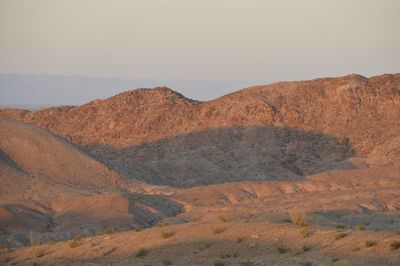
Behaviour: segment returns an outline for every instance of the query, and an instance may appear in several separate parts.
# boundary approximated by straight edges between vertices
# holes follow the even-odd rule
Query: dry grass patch
[[[170,224],[168,222],[162,221],[158,223],[157,226],[160,227],[168,227]]]
[[[103,253],[103,256],[107,256],[111,254],[116,250],[119,248],[116,247],[114,247],[112,248],[107,251]]]
[[[255,265],[252,261],[248,260],[247,260],[240,262],[240,265],[243,266],[254,266]]]
[[[45,250],[41,248],[37,248],[35,246],[32,251],[32,254],[37,258],[43,257],[45,254]]]
[[[307,245],[303,245],[301,248],[302,253],[303,252],[306,252],[311,250],[311,246]]]
[[[218,227],[213,229],[213,233],[216,234],[220,234],[226,231],[227,229],[227,227],[223,226],[225,227]]]
[[[169,231],[165,231],[161,233],[161,237],[165,239],[169,238],[175,235],[175,232]]]
[[[218,218],[221,222],[225,223],[229,221],[228,220],[227,218],[223,216],[219,216]]]
[[[81,245],[81,238],[78,234],[78,236],[76,236],[71,240],[70,240],[68,244],[71,248],[75,248]]]
[[[365,231],[366,229],[366,227],[362,225],[358,225],[357,228],[358,231]]]
[[[367,247],[371,247],[377,245],[377,241],[373,240],[369,240],[365,241],[365,246]]]
[[[143,258],[147,256],[149,252],[150,251],[145,250],[147,249],[142,248],[140,249],[139,249],[137,253],[136,252],[135,257],[139,258]]]
[[[277,250],[279,254],[283,254],[288,252],[288,249],[282,246],[278,246],[277,249]]]
[[[244,238],[245,237],[238,237],[237,236],[236,243],[240,243],[243,242]]]
[[[203,217],[201,216],[196,216],[191,218],[191,222],[197,222],[201,221]]]
[[[13,258],[9,257],[5,257],[3,260],[3,262],[7,263],[12,261]]]
[[[390,244],[391,250],[396,250],[400,248],[400,241],[392,241]]]
[[[172,265],[172,261],[169,259],[164,259],[160,262],[162,262],[162,265],[167,266]]]
[[[344,238],[348,236],[348,233],[342,232],[341,233],[337,233],[335,236],[335,240],[338,240]]]
[[[305,238],[312,236],[312,233],[309,229],[305,228],[304,230],[303,228],[300,232],[301,235]]]
[[[308,226],[307,222],[306,221],[306,214],[302,213],[289,213],[290,219],[292,223],[292,224],[302,226]]]

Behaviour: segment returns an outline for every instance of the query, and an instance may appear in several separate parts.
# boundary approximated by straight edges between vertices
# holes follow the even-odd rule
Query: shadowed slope
[[[258,181],[298,179],[307,175],[335,168],[352,168],[351,164],[345,160],[353,153],[348,142],[341,143],[333,137],[327,135],[287,128],[261,127],[231,127],[233,128],[210,129],[205,131],[175,136],[161,140],[121,149],[115,149],[109,146],[102,145],[90,148],[100,157],[109,161],[114,169],[126,176],[131,176],[149,183],[159,185],[168,185],[178,187],[186,187],[219,183],[245,181]]]

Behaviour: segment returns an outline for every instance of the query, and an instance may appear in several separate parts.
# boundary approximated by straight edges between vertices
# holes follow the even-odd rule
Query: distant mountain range
[[[84,103],[95,98],[106,98],[129,89],[136,88],[147,88],[161,86],[167,86],[175,89],[187,97],[199,100],[210,100],[247,86],[254,85],[254,81],[233,81],[211,80],[158,79],[137,79],[115,78],[97,78],[78,76],[74,75],[70,76],[37,74],[0,74],[0,106],[5,107],[32,109],[37,109],[42,106],[57,105],[75,105]]]

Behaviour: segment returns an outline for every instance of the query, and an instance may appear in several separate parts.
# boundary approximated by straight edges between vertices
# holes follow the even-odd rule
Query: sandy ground
[[[400,248],[396,249],[396,241],[400,241],[400,215],[399,210],[400,196],[398,168],[376,170],[352,170],[331,172],[324,175],[312,176],[303,181],[283,182],[251,182],[226,184],[178,190],[168,198],[184,206],[184,211],[174,216],[167,217],[151,228],[136,228],[122,232],[97,232],[98,235],[84,238],[76,235],[75,239],[24,248],[9,249],[3,248],[1,255],[1,261],[6,264],[21,265],[93,265],[400,265]],[[387,177],[375,177],[379,172]],[[326,180],[336,175],[334,181]]]

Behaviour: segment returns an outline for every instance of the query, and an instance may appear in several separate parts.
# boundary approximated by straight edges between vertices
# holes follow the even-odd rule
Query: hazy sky
[[[245,0],[151,0],[135,1],[111,0],[107,1],[97,0],[0,0],[0,73],[44,73],[68,75],[73,74],[101,77],[205,79],[232,80],[282,80],[307,79],[322,76],[336,76],[355,72],[367,76],[389,72],[400,72],[400,0],[394,0]]]

